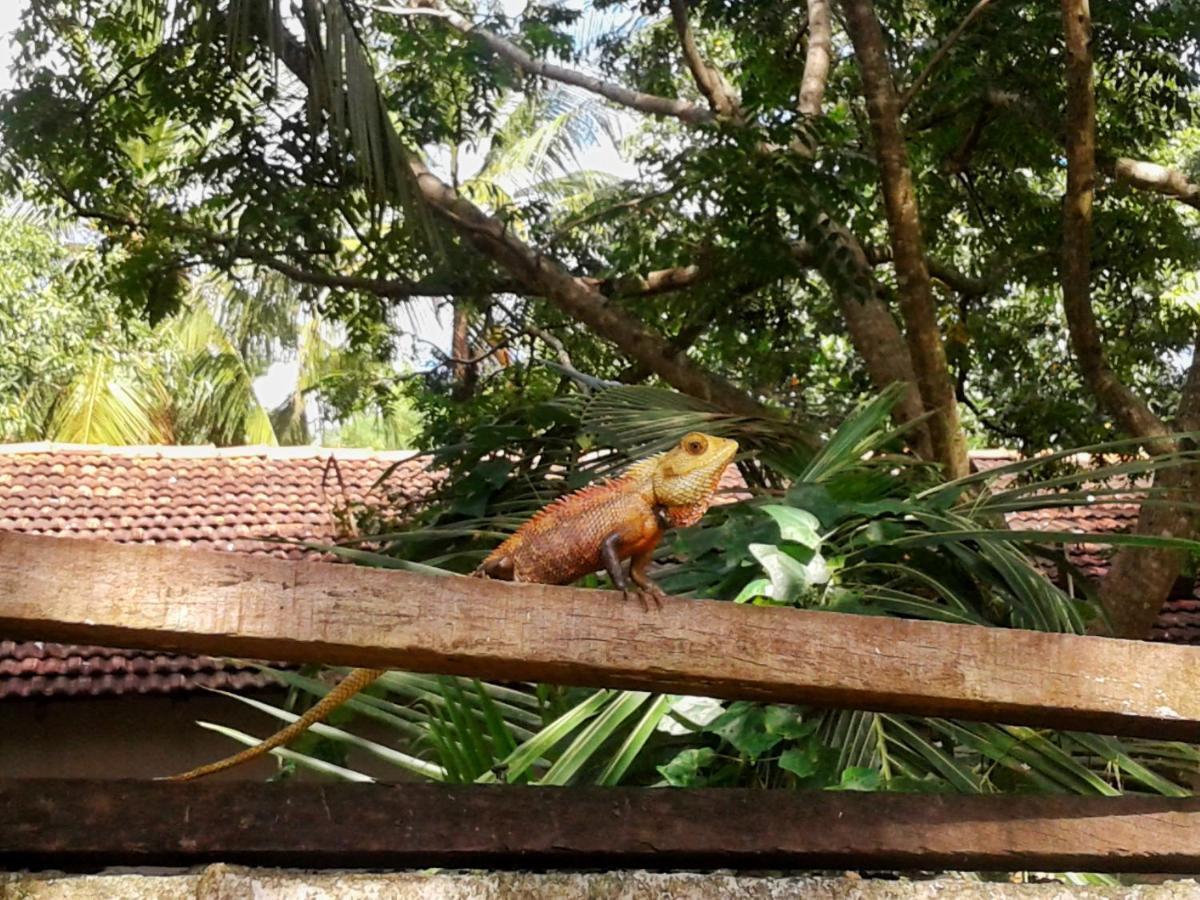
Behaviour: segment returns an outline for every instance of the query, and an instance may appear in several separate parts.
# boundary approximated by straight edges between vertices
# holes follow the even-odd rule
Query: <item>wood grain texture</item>
[[[703,789],[694,790],[597,788],[459,787],[425,785],[156,783],[108,781],[2,781],[0,787],[4,826],[0,831],[0,865],[73,870],[106,865],[191,865],[214,861],[302,867],[673,868],[804,868],[1200,872],[1200,798],[1020,796],[951,796]]]
[[[423,575],[314,562],[295,562],[201,551],[6,534],[0,535],[0,633],[14,637],[439,673],[858,708],[1200,741],[1200,650],[1190,647],[668,598],[659,610],[645,610],[615,593]]]

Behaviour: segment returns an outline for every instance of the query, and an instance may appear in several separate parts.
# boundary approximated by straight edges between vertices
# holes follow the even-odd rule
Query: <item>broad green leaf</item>
[[[781,734],[768,731],[766,721],[766,711],[762,705],[743,702],[734,704],[723,714],[712,722],[706,730],[722,738],[739,751],[752,759],[756,759],[775,747],[785,737]]]
[[[839,783],[832,789],[848,791],[877,791],[882,789],[882,779],[880,773],[873,768],[861,767],[853,767],[843,770]]]
[[[780,756],[778,761],[779,767],[802,779],[809,778],[817,774],[821,771],[824,760],[823,746],[818,742],[809,740],[798,746],[787,749]]]
[[[669,763],[656,767],[670,786],[677,787],[689,787],[696,784],[700,770],[711,764],[717,756],[715,752],[711,747],[688,748],[680,752]]]
[[[798,543],[815,552],[821,546],[821,538],[819,534],[820,522],[815,516],[805,510],[787,506],[767,505],[760,508],[778,523],[782,540]]]
[[[761,578],[752,580],[743,588],[734,599],[734,602],[740,604],[745,603],[757,597],[770,595],[772,586],[772,582],[768,579]]]

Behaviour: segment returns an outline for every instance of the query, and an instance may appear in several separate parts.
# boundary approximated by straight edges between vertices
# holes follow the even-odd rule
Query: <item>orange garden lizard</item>
[[[603,568],[626,597],[658,601],[664,594],[645,572],[666,529],[693,525],[705,514],[725,469],[733,459],[739,446],[732,440],[695,432],[687,434],[674,448],[635,463],[615,478],[591,485],[553,501],[489,554],[473,575],[507,581],[564,585]],[[318,702],[294,722],[258,744],[230,757],[166,779],[176,781],[190,780],[247,762],[286,744],[384,674],[386,670],[357,668],[350,672]],[[630,559],[629,576],[623,571],[622,561]]]

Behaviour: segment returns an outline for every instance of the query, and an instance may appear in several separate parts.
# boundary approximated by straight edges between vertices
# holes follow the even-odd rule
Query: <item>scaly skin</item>
[[[704,515],[726,466],[731,462],[738,448],[736,441],[691,432],[674,449],[636,463],[617,479],[583,488],[548,505],[497,548],[483,562],[475,574],[503,580],[566,585],[603,567],[623,592],[657,598],[662,593],[644,573],[666,528],[692,525]],[[638,590],[632,590],[619,562],[631,559],[629,576]]]
[[[489,555],[472,575],[526,583],[568,584],[603,567],[626,597],[637,596],[646,607],[648,597],[657,603],[664,593],[645,573],[665,529],[697,523],[707,509],[724,471],[738,450],[736,441],[691,432],[673,449],[638,462],[615,479],[589,486],[550,503]],[[291,741],[382,675],[385,670],[353,669],[334,688],[293,723],[258,744],[221,760],[163,780],[188,781],[251,761]],[[628,579],[620,565],[625,558],[631,560]]]

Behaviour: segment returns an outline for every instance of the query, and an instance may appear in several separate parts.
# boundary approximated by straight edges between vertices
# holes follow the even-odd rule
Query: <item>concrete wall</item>
[[[83,876],[0,874],[0,900],[320,900],[505,900],[522,897],[531,900],[636,900],[654,898],[677,900],[781,900],[800,897],[815,900],[1069,900],[1109,900],[1128,897],[1137,900],[1181,900],[1200,896],[1200,888],[1192,881],[1118,888],[1072,887],[1060,884],[986,883],[953,876],[920,881],[801,876],[762,877],[721,874],[622,872],[571,874],[488,873],[482,872],[317,873],[214,865],[198,872],[165,875],[109,874]]]

